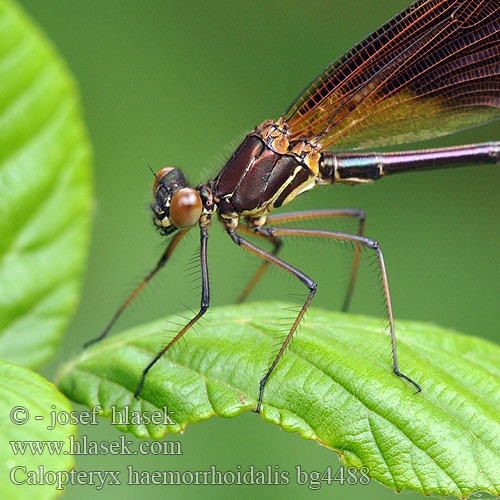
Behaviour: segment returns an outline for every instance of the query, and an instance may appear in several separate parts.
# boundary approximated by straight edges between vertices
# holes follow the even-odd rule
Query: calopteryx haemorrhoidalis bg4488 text
[[[448,148],[395,153],[354,153],[345,151],[406,143],[440,136],[500,118],[500,0],[418,0],[374,32],[329,66],[303,90],[278,120],[266,120],[249,133],[215,178],[194,188],[190,187],[181,171],[173,167],[167,167],[154,174],[153,222],[165,236],[172,235],[166,249],[155,267],[120,308],[97,340],[102,339],[129,303],[163,266],[188,230],[197,225],[200,229],[200,254],[202,293],[200,310],[154,358],[144,370],[135,393],[137,397],[149,370],[209,308],[210,298],[207,259],[207,237],[213,216],[217,213],[230,239],[242,248],[262,258],[264,262],[241,296],[245,298],[269,263],[288,271],[306,286],[309,293],[282,346],[260,384],[257,412],[261,409],[265,385],[284,352],[313,298],[317,287],[313,279],[277,256],[281,236],[309,236],[351,242],[356,250],[343,310],[348,308],[356,277],[362,246],[377,255],[391,332],[394,372],[420,390],[420,385],[400,371],[397,358],[396,337],[387,275],[382,250],[377,242],[364,236],[364,212],[350,209],[325,209],[269,215],[273,210],[291,202],[301,193],[319,185],[365,183],[396,173],[483,163],[497,163],[500,158],[500,142],[493,142]],[[359,232],[354,234],[323,230],[275,227],[279,224],[329,217],[350,217],[359,220]],[[274,245],[270,253],[242,237],[246,233],[252,233]]]

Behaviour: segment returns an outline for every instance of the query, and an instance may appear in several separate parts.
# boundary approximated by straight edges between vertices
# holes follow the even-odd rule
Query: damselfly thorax
[[[245,217],[250,227],[265,225],[268,214],[273,210],[289,203],[299,194],[312,188],[320,182],[319,163],[321,157],[318,144],[303,139],[290,142],[284,123],[267,120],[247,136],[223,168],[214,181],[214,199],[222,219],[226,227],[236,229],[240,218]]]

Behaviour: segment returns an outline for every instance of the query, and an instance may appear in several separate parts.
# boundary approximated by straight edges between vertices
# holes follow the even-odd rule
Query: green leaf
[[[9,1],[0,0],[0,281],[0,357],[36,369],[53,355],[79,297],[81,277],[88,246],[91,202],[90,147],[81,115],[75,82],[52,46],[21,10]]]
[[[54,498],[62,493],[57,484],[40,484],[41,479],[52,482],[57,475],[64,480],[67,470],[74,466],[73,456],[69,454],[69,436],[75,434],[76,427],[72,425],[58,425],[53,430],[47,429],[51,424],[51,411],[61,416],[71,411],[70,403],[54,386],[38,374],[16,365],[0,361],[0,399],[2,403],[0,415],[0,488],[4,500],[23,500],[30,497],[42,500]],[[48,447],[43,447],[43,453],[32,453],[28,442],[43,442],[48,442],[52,446],[60,442],[65,445],[57,452],[50,453]],[[38,474],[38,484],[27,484],[32,472]],[[23,444],[27,447],[23,453]]]
[[[371,477],[396,490],[411,489],[422,493],[465,497],[474,492],[485,491],[498,495],[500,490],[500,347],[486,341],[427,324],[400,321],[396,323],[400,368],[424,387],[422,393],[414,394],[414,387],[392,373],[389,337],[380,320],[311,309],[267,384],[264,393],[263,418],[307,439],[313,439],[337,452],[346,465],[369,467]],[[133,395],[145,367],[169,339],[165,332],[171,329],[168,319],[178,323],[179,318],[169,318],[133,329],[97,344],[62,369],[59,382],[59,390],[75,401],[93,407],[100,404],[106,417],[110,415],[112,405],[118,412],[129,406],[129,413],[155,411],[166,406],[176,425],[150,425],[135,423],[118,427],[141,437],[161,438],[167,431],[178,433],[189,423],[202,421],[213,415],[232,417],[256,406],[260,380],[269,366],[269,360],[290,324],[290,313],[283,304],[267,303],[215,309],[208,314],[208,320],[189,332],[148,374],[138,401]]]

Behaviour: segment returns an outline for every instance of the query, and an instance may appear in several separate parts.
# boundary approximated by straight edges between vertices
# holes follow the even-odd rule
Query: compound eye
[[[156,174],[155,178],[153,182],[153,194],[155,194],[158,188],[159,182],[162,178],[163,177],[173,170],[175,170],[175,167],[169,166],[168,166],[159,170]]]
[[[187,229],[193,226],[198,222],[202,212],[202,201],[197,191],[192,188],[186,187],[176,191],[172,197],[169,209],[169,217],[172,223],[179,229]]]

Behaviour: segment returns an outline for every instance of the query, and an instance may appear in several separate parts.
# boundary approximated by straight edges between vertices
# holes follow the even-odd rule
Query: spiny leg
[[[239,246],[271,263],[276,265],[289,272],[300,280],[309,290],[309,294],[297,317],[280,350],[270,367],[263,378],[260,382],[260,388],[258,404],[255,412],[259,414],[262,405],[263,393],[265,385],[289,343],[298,325],[303,317],[313,298],[317,288],[317,284],[304,273],[271,253],[261,249],[232,231],[228,230],[228,233],[233,241]]]
[[[238,298],[237,303],[241,303],[246,300],[248,296],[254,288],[266,270],[270,262],[264,259],[261,264],[243,290]],[[277,255],[282,245],[282,241],[277,238],[264,236],[257,233],[252,229],[242,226],[243,227],[238,227],[238,231],[244,232],[248,234],[251,234],[264,239],[271,242],[274,247],[270,253],[273,255]]]
[[[202,226],[200,237],[200,259],[202,283],[201,305],[199,311],[182,329],[152,360],[143,371],[140,381],[134,394],[134,397],[137,398],[145,380],[147,374],[154,365],[187,331],[193,325],[201,318],[208,308],[210,303],[210,295],[208,269],[207,256],[207,242],[208,236],[207,229]]]
[[[393,362],[394,373],[410,382],[417,388],[417,393],[422,390],[420,385],[404,374],[399,369],[397,354],[395,331],[393,313],[389,289],[387,274],[384,261],[383,254],[378,243],[374,240],[361,236],[344,233],[325,230],[285,228],[260,228],[259,231],[262,235],[271,236],[300,236],[323,237],[344,241],[349,241],[366,247],[375,251],[378,258],[383,286],[386,305],[389,318],[390,328],[392,340]]]
[[[187,232],[188,231],[181,231],[174,236],[167,246],[167,247],[154,268],[153,268],[129,296],[119,308],[113,316],[101,334],[97,337],[84,344],[84,348],[85,348],[103,339],[108,333],[117,320],[124,311],[162,267],[165,265],[168,259]]]
[[[316,210],[301,211],[279,214],[270,215],[267,219],[266,225],[271,225],[297,221],[314,220],[322,218],[335,218],[342,217],[357,218],[359,221],[358,235],[363,237],[365,226],[366,216],[364,211],[357,209],[320,209]],[[343,302],[342,311],[346,313],[349,308],[353,293],[355,284],[357,277],[361,252],[362,243],[357,243],[353,260],[348,288]]]
[[[270,215],[267,219],[267,225],[307,220],[312,220],[321,218],[354,217],[359,219],[359,224],[358,235],[363,237],[365,225],[365,212],[357,209],[318,209],[320,210],[301,211],[279,214]],[[343,302],[342,311],[346,312],[349,308],[357,276],[361,252],[361,244],[356,244],[355,252],[348,288]],[[269,263],[265,260],[261,265],[245,288],[237,302],[244,302],[264,273]],[[243,227],[239,227],[237,230],[265,238],[273,242],[274,248],[272,254],[276,256],[282,245],[281,240],[268,238],[260,234],[257,230]]]

